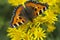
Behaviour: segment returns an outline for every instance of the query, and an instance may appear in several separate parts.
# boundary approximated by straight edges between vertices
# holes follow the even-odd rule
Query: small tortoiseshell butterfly
[[[38,16],[38,15],[42,13],[48,8],[48,4],[45,4],[38,2],[27,1],[25,4],[25,7],[21,5],[20,5],[15,9],[13,13],[14,13],[14,15],[11,21],[11,25],[12,27],[16,27],[20,25],[28,22],[29,21],[31,21],[32,22],[34,18]]]

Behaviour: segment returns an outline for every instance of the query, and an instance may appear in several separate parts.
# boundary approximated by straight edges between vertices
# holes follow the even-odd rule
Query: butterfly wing
[[[34,18],[45,11],[48,7],[49,6],[41,3],[39,3],[28,1],[25,3],[25,7],[21,5],[16,8],[14,12],[14,16],[12,17],[11,24],[12,27],[15,27],[25,23],[29,21],[29,20],[32,21],[33,19]]]
[[[48,4],[38,3],[40,2],[35,2],[27,1],[25,4],[26,7],[32,7],[30,8],[34,9],[34,13],[33,11],[34,17],[35,17],[42,13],[48,8]]]
[[[12,17],[11,24],[12,27],[16,27],[20,25],[25,23],[26,19],[27,20],[25,16],[26,16],[26,14],[24,10],[24,7],[22,5],[18,6],[14,11],[16,12],[14,12],[14,16]]]

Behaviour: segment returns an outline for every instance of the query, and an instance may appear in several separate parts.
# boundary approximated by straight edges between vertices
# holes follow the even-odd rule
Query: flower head
[[[43,38],[47,38],[46,37],[45,29],[44,31],[43,29],[39,27],[35,29],[34,34],[35,38],[33,39],[37,40],[35,39],[40,40],[38,39],[43,40]]]
[[[52,24],[53,23],[54,25],[56,20],[57,22],[57,16],[56,18],[57,14],[56,16],[53,11],[49,10],[48,10],[45,12],[46,16],[45,15],[46,20],[44,20],[48,23]]]
[[[39,0],[40,2],[47,3],[50,5],[52,5],[56,3],[58,1],[56,0],[40,0],[42,1]]]
[[[53,25],[48,24],[47,28],[48,26],[47,31],[48,32],[52,32],[57,28]]]
[[[6,31],[10,33],[7,35],[11,37],[9,38],[13,38],[10,40],[21,40],[22,36],[23,38],[24,32],[21,32],[23,31],[15,28],[10,28]]]
[[[28,0],[8,0],[8,3],[12,4],[13,6],[17,6],[21,4],[24,5],[24,3]]]

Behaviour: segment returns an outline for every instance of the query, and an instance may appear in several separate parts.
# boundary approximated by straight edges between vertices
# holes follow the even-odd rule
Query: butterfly
[[[28,22],[29,21],[33,22],[33,19],[37,17],[37,16],[41,14],[46,10],[48,9],[48,4],[47,3],[43,3],[31,1],[26,1],[28,2],[25,2],[24,6],[25,4],[25,8],[23,5],[19,5],[16,9],[15,7],[13,14],[14,12],[11,22],[10,26],[11,25],[12,27],[16,27],[23,24]]]

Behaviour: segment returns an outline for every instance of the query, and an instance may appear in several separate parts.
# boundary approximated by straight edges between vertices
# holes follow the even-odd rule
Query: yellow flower
[[[52,32],[57,28],[55,26],[51,24],[52,25],[49,24],[47,25],[48,29],[47,27],[47,32]]]
[[[23,39],[27,40],[31,40],[31,35],[29,30],[27,33],[26,32],[23,38]]]
[[[53,5],[57,3],[55,2],[58,0],[40,0],[42,1],[39,0],[39,2],[48,3],[49,5]]]
[[[57,3],[60,3],[60,0],[57,0]]]
[[[38,25],[41,25],[37,23],[36,25],[30,27],[32,28],[29,29],[30,26],[26,27],[27,28],[24,27],[21,29],[22,26],[17,28],[10,28],[7,30],[8,34],[9,37],[10,35],[11,40],[23,40],[21,39],[26,40],[36,40],[36,38],[40,39],[39,38],[42,40],[44,39],[42,38],[46,38],[46,33],[43,33],[46,31],[39,27],[41,26]],[[24,30],[24,28],[25,28],[25,29]],[[35,36],[35,37],[34,38],[34,36]]]
[[[45,15],[46,20],[44,20],[48,23],[52,24],[53,23],[54,25],[56,20],[57,22],[57,16],[56,18],[57,14],[56,16],[53,11],[49,10],[48,10],[45,12],[46,16]]]
[[[56,4],[51,7],[51,11],[53,11],[53,12],[58,14],[59,12],[60,14],[60,3],[58,3]]]
[[[22,36],[23,38],[24,32],[21,31],[23,30],[19,30],[15,28],[10,28],[6,31],[8,32],[8,36],[11,36],[9,37],[13,39],[10,40],[21,40]]]
[[[28,0],[8,0],[8,3],[12,4],[13,6],[17,6],[21,4],[24,5],[24,3]]]
[[[38,39],[36,40],[44,40],[42,39],[47,37],[46,36],[45,30],[43,30],[43,29],[39,27],[35,29],[34,34],[35,37],[34,40]]]
[[[44,17],[41,15],[38,16],[38,17],[34,19],[34,22],[37,23],[44,24],[42,23],[47,22],[45,21],[46,19],[44,15]]]

